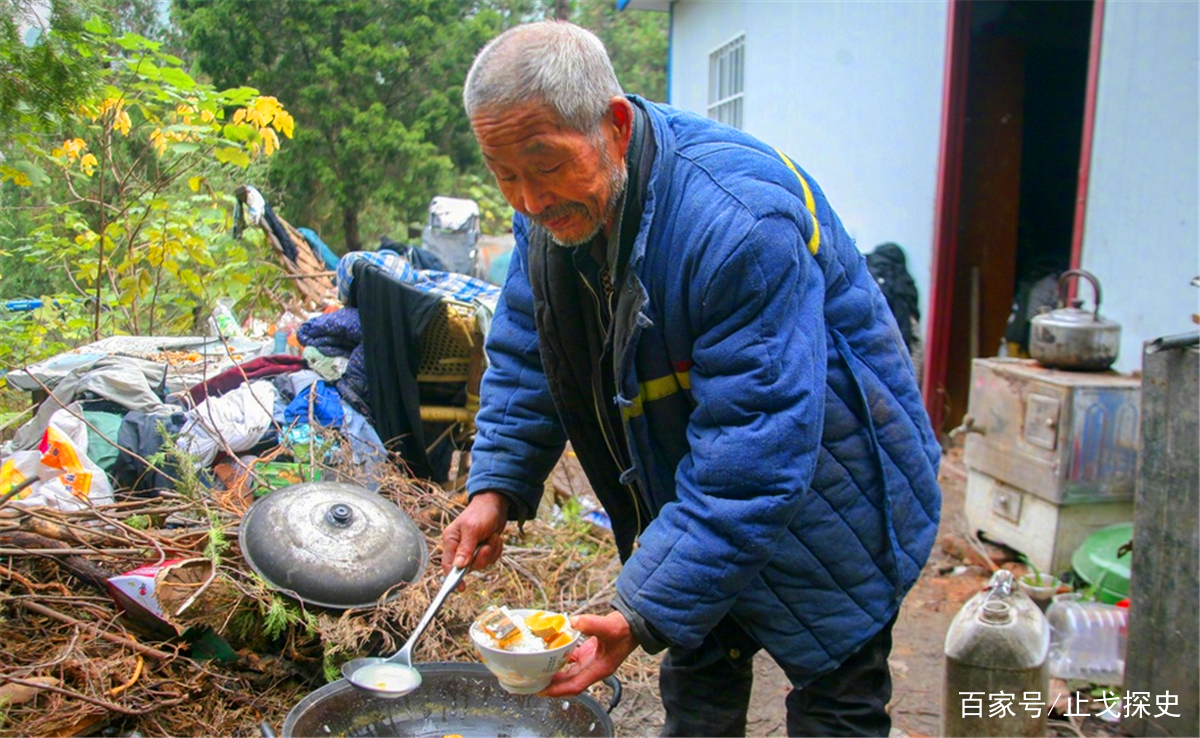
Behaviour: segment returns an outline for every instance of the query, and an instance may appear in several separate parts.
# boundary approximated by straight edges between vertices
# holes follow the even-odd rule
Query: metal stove
[[[1069,569],[1071,555],[1090,533],[1109,524],[1133,521],[1133,501],[1138,467],[1140,379],[1116,372],[1078,372],[1043,368],[1033,360],[989,358],[973,360],[964,460],[968,475],[965,510],[970,527],[1023,553],[1040,570],[1057,574]]]

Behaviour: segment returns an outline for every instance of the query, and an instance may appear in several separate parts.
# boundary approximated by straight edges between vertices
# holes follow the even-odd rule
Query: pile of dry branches
[[[389,465],[370,480],[355,479],[393,500],[415,520],[426,536],[431,559],[421,579],[378,607],[341,612],[311,607],[271,589],[248,567],[237,545],[237,527],[246,505],[221,494],[179,491],[71,513],[6,505],[0,512],[0,625],[4,644],[0,658],[0,736],[91,735],[103,727],[149,735],[257,735],[263,722],[278,729],[289,710],[306,694],[336,676],[338,664],[359,655],[393,653],[412,630],[440,585],[440,532],[463,505],[437,486],[417,481]],[[496,567],[469,575],[467,591],[452,595],[417,646],[414,661],[475,661],[467,634],[470,622],[490,604],[537,607],[569,612],[606,612],[619,565],[611,535],[570,514],[554,523],[531,521],[521,530],[511,524],[504,557]],[[139,622],[123,614],[106,589],[107,579],[144,565],[182,559],[174,596],[161,595],[167,624]],[[643,656],[626,663],[619,675],[629,691],[649,690],[655,660]],[[213,640],[230,646],[223,656],[209,652]],[[346,465],[328,471],[354,476]]]

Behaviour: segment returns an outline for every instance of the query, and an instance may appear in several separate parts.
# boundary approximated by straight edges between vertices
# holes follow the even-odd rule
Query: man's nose
[[[518,189],[525,212],[531,215],[538,215],[552,204],[552,198],[548,192],[536,182],[529,179],[523,179]]]

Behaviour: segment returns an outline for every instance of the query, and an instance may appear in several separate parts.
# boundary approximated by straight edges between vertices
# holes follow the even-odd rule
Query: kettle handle
[[[1094,292],[1094,306],[1093,315],[1094,319],[1099,320],[1099,315],[1098,313],[1101,301],[1101,289],[1097,278],[1091,273],[1085,270],[1079,269],[1072,269],[1063,272],[1058,279],[1058,299],[1059,307],[1067,307],[1066,293],[1066,289],[1069,278],[1073,276],[1082,277],[1089,281],[1093,288]]]

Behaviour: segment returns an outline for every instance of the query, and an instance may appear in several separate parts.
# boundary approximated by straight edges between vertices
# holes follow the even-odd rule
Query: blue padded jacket
[[[613,328],[618,397],[602,399],[620,405],[632,468],[620,475],[620,490],[606,480],[597,492],[612,516],[625,564],[616,584],[622,600],[671,644],[694,648],[728,614],[790,672],[816,676],[839,665],[893,617],[932,549],[941,508],[937,474],[940,455],[898,328],[862,257],[816,183],[782,153],[735,129],[692,114],[630,96],[647,113],[656,146],[639,231],[621,284]],[[468,490],[499,490],[514,500],[513,517],[528,517],[538,504],[543,482],[569,438],[582,458],[599,444],[580,407],[563,407],[561,357],[548,352],[538,333],[546,307],[536,296],[554,285],[531,284],[531,249],[545,248],[546,238],[531,238],[532,225],[520,214],[513,220],[517,246],[486,346],[492,363],[485,374]]]

